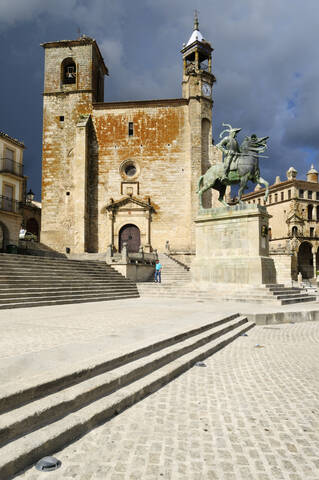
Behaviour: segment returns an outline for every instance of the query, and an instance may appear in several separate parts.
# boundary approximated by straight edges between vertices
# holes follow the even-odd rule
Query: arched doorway
[[[312,245],[308,242],[302,242],[299,248],[298,253],[298,271],[302,273],[303,278],[312,278],[314,275],[313,268],[313,264]]]
[[[39,226],[37,220],[34,218],[29,218],[26,223],[26,230],[37,236],[37,240],[39,240]]]
[[[124,243],[127,243],[127,251],[132,253],[137,252],[138,252],[140,244],[140,231],[138,227],[132,224],[126,224],[120,229],[119,236],[119,251],[121,251]]]
[[[7,228],[1,221],[0,223],[0,252],[4,252],[6,251],[6,247],[8,243],[9,239],[9,233]]]

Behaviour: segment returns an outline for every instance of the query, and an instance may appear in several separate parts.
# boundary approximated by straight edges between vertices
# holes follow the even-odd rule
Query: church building
[[[212,164],[221,160],[221,155],[212,144],[212,89],[215,78],[212,72],[212,47],[199,30],[198,19],[195,15],[193,32],[181,51],[182,59],[182,98],[120,102],[104,102],[104,78],[108,71],[96,41],[84,35],[76,40],[65,40],[41,44],[45,51],[43,127],[42,220],[41,242],[61,253],[104,253],[111,244],[115,253],[120,250],[125,241],[131,253],[143,246],[145,252],[155,249],[163,251],[167,240],[174,251],[193,253],[195,249],[194,220],[198,211],[197,185],[199,177]],[[205,207],[210,206],[213,196],[210,192],[205,199]]]

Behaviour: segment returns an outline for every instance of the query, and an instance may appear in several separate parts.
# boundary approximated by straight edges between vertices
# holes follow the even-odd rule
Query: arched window
[[[73,59],[71,58],[67,58],[63,60],[61,68],[62,80],[62,84],[75,84],[76,82],[76,65]]]
[[[297,236],[298,232],[298,230],[296,226],[293,226],[292,229],[292,236]]]
[[[308,216],[308,220],[312,220],[312,215],[313,207],[312,205],[308,205],[307,210]]]
[[[268,229],[268,237],[270,241],[272,238],[272,231],[270,226]]]

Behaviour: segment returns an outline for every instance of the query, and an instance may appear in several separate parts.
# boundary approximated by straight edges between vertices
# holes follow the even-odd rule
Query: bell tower
[[[212,148],[212,108],[213,104],[212,95],[212,89],[215,78],[212,72],[212,53],[213,49],[210,44],[203,36],[199,29],[199,24],[197,12],[195,10],[193,31],[187,43],[183,45],[181,52],[183,60],[183,71],[182,92],[183,98],[188,99],[188,108],[191,140],[190,144],[191,156],[191,169],[192,173],[191,184],[192,212],[193,219],[197,217],[198,211],[197,185],[199,177],[204,174],[211,164]],[[203,197],[203,204],[206,209],[212,206],[212,194],[208,190]]]
[[[205,40],[199,29],[199,24],[197,12],[195,10],[193,32],[187,43],[183,45],[181,52],[183,56],[183,80],[182,84],[183,98],[189,99],[193,97],[197,98],[200,97],[207,100],[212,101],[212,88],[215,78],[212,72],[212,59],[211,55],[213,50],[209,42]]]
[[[66,40],[41,44],[45,51],[43,106],[43,141],[42,164],[42,218],[41,241],[50,247],[61,252],[82,253],[87,247],[86,232],[88,228],[87,195],[87,182],[89,159],[89,143],[93,102],[104,102],[104,77],[108,72],[97,44],[95,40],[85,35],[75,40]]]

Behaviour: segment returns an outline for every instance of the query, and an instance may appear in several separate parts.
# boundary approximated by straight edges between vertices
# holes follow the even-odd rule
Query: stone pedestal
[[[276,284],[276,273],[273,259],[269,258],[268,221],[270,216],[264,206],[244,204],[231,207],[225,207],[201,210],[195,222],[196,226],[196,255],[191,267],[193,283],[203,287],[210,287],[217,284],[222,288],[222,284],[232,284],[235,288],[244,285],[256,286],[263,284]]]

